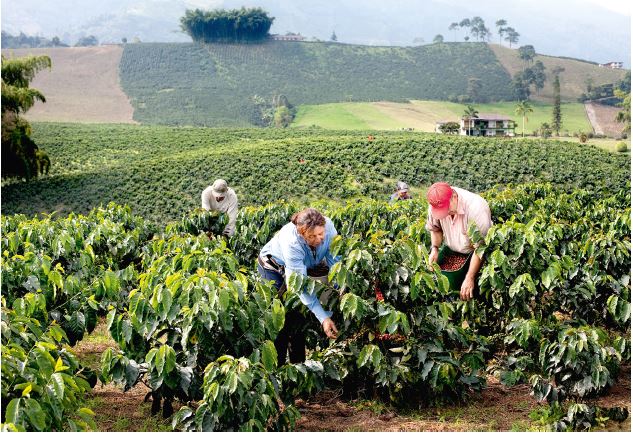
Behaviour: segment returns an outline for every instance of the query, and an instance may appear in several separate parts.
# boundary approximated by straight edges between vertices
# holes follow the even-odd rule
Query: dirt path
[[[26,114],[27,119],[33,121],[114,123],[136,123],[133,119],[133,108],[127,96],[121,88],[119,81],[119,65],[123,50],[122,46],[110,45],[112,46],[2,50],[3,55],[19,57],[30,55],[48,55],[52,62],[52,69],[40,71],[31,83],[31,87],[40,90],[46,98],[46,103],[37,102]]]
[[[590,122],[596,134],[603,135],[610,137],[620,137],[623,128],[623,124],[616,122],[615,118],[620,110],[620,108],[616,107],[599,104],[592,102],[588,102],[584,104]]]

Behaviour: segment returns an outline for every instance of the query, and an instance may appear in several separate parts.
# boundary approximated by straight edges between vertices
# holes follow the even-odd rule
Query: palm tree
[[[523,122],[522,135],[524,138],[525,134],[525,122],[528,121],[527,114],[534,111],[532,107],[527,100],[522,100],[516,105],[515,109],[515,113],[518,115],[522,116]]]
[[[472,135],[471,120],[474,118],[478,118],[478,111],[471,105],[467,105],[467,106],[462,117],[463,121],[468,121],[468,134],[466,135]]]
[[[498,33],[500,37],[500,46],[502,43],[502,37],[505,32],[505,30],[504,26],[508,25],[507,24],[507,22],[505,19],[501,19],[495,22],[495,26],[498,27]]]

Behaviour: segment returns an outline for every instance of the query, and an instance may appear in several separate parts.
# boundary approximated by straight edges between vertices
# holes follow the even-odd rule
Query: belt
[[[258,263],[265,269],[277,272],[284,275],[284,266],[276,262],[274,258],[270,255],[267,255],[263,258],[258,255]]]

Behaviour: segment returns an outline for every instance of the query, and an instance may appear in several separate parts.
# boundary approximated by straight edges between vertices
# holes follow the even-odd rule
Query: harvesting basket
[[[452,290],[460,291],[463,282],[468,271],[473,252],[469,253],[466,260],[460,269],[453,271],[441,271],[448,279]],[[446,256],[451,255],[464,255],[464,254],[457,252],[452,251],[447,245],[443,245],[438,254],[438,264],[442,264]]]

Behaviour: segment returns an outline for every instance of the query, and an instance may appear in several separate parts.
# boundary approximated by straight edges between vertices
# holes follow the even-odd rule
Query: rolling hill
[[[540,60],[545,66],[546,79],[545,86],[538,94],[532,94],[531,99],[542,101],[551,101],[553,97],[553,78],[552,70],[557,67],[565,68],[560,74],[561,92],[561,101],[576,102],[581,93],[586,92],[588,79],[595,85],[616,82],[624,77],[625,71],[616,69],[601,68],[594,63],[566,58],[536,54],[534,61]],[[497,44],[489,44],[499,61],[511,76],[524,69],[524,63],[519,57],[517,51]]]
[[[469,77],[481,79],[481,97],[491,101],[512,101],[511,75],[523,66],[516,52],[493,44],[475,43],[446,43],[412,47],[376,47],[331,43],[270,41],[263,44],[246,45],[175,43],[144,43],[84,48],[57,48],[30,50],[3,50],[4,55],[49,54],[54,62],[52,71],[38,74],[32,84],[47,96],[47,104],[38,103],[26,116],[33,121],[136,122],[151,124],[247,127],[256,124],[259,113],[253,101],[255,95],[270,101],[274,95],[284,94],[294,106],[363,102],[381,102],[363,114],[371,122],[358,124],[358,128],[396,129],[413,125],[420,109],[396,104],[417,100],[445,101],[466,94]],[[626,71],[604,69],[590,63],[576,60],[539,56],[549,71],[556,66],[565,67],[561,80],[563,101],[575,101],[585,89],[588,77],[596,85],[614,82],[622,78]],[[534,97],[539,101],[547,101],[551,95],[551,80],[547,80],[545,89]],[[440,113],[431,112],[422,122],[431,125]],[[397,111],[396,121],[390,120]]]
[[[348,101],[406,101],[410,99],[426,99],[443,100],[465,94],[470,76],[481,79],[481,95],[492,100],[508,100],[512,98],[509,76],[486,44],[437,44],[420,47],[374,47],[329,43],[269,41],[261,44],[210,44],[203,46],[196,44],[130,44],[126,46],[121,61],[120,72],[123,89],[130,96],[135,109],[135,120],[145,123],[176,125],[189,124],[210,126],[225,125],[243,126],[252,123],[257,115],[252,99],[256,94],[270,100],[275,94],[284,94],[292,105],[315,104]]]

